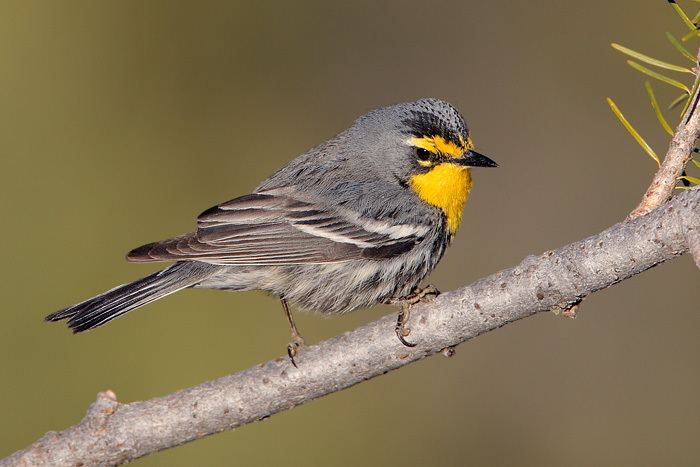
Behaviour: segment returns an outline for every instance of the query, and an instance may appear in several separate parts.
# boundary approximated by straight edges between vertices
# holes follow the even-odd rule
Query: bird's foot
[[[401,302],[401,309],[398,314],[397,318],[397,322],[395,328],[395,332],[400,342],[404,345],[408,347],[413,347],[417,344],[409,342],[405,339],[410,333],[410,329],[406,325],[410,317],[410,309],[412,305],[408,302]]]
[[[394,300],[390,303],[398,303],[401,305],[401,309],[398,314],[395,329],[397,337],[402,344],[408,347],[413,347],[417,345],[414,343],[408,342],[405,338],[410,334],[410,330],[407,326],[410,316],[411,307],[415,304],[425,300],[426,297],[434,297],[438,296],[440,292],[432,285],[429,285],[423,288],[417,288],[409,295],[400,299]]]
[[[432,285],[427,285],[426,287],[420,288],[415,288],[413,292],[407,296],[400,300],[408,302],[411,306],[422,301],[426,298],[432,299],[440,295],[440,291]]]
[[[298,368],[297,364],[295,360],[295,356],[297,356],[305,344],[303,337],[296,333],[293,333],[291,342],[288,344],[287,351],[289,357],[294,367]]]

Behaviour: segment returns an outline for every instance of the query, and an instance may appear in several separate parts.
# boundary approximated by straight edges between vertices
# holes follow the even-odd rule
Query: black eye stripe
[[[412,148],[413,152],[413,157],[420,162],[429,162],[433,165],[438,164],[449,159],[444,155],[440,153],[436,153],[421,147],[415,146]]]

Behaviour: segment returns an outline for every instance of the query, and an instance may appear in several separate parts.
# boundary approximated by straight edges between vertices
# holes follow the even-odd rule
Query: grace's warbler
[[[292,359],[303,342],[288,311],[287,300],[305,309],[329,313],[342,313],[379,303],[399,302],[405,305],[423,294],[415,290],[436,265],[461,224],[463,207],[472,186],[470,167],[497,167],[494,161],[474,151],[469,132],[460,113],[449,103],[436,99],[423,99],[373,110],[357,119],[348,129],[291,161],[248,194],[208,209],[197,218],[197,231],[145,245],[128,252],[128,260],[138,262],[175,261],[165,269],[47,316],[48,321],[68,320],[68,325],[75,333],[95,328],[138,307],[188,287],[215,288],[235,291],[264,290],[281,298],[292,329],[293,340],[288,349]],[[407,311],[403,306],[395,332],[405,345]]]

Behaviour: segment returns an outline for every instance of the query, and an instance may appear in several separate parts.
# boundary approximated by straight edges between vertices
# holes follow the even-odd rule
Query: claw
[[[399,340],[404,346],[409,347],[414,347],[418,344],[414,343],[408,342],[402,334],[402,329],[396,329],[396,334]],[[405,331],[409,331],[411,330],[405,329],[403,329],[404,333]]]
[[[297,364],[294,357],[299,354],[300,350],[304,347],[305,343],[304,339],[301,336],[297,335],[293,336],[293,340],[288,344],[287,351],[289,357],[294,367],[298,368]]]
[[[395,330],[397,337],[402,344],[408,347],[415,347],[417,344],[409,342],[405,339],[410,333],[410,329],[406,325],[409,319],[411,306],[421,301],[427,296],[437,296],[441,293],[434,286],[429,285],[422,289],[417,288],[409,295],[403,298],[390,300],[389,303],[401,303],[401,309],[398,314]]]
[[[410,317],[410,310],[411,304],[407,302],[402,302],[401,306],[401,310],[397,317],[397,322],[395,328],[395,332],[400,342],[404,345],[408,347],[415,347],[417,344],[409,342],[405,339],[410,333],[410,329],[405,326]]]

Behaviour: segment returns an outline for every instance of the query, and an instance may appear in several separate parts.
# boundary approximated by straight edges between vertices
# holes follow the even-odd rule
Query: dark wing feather
[[[354,218],[316,203],[304,202],[286,194],[254,193],[227,202],[203,212],[199,217],[197,232],[142,246],[129,253],[127,257],[132,261],[143,261],[194,260],[223,265],[282,265],[336,262],[362,258],[377,259],[395,256],[409,250],[420,240],[427,230],[424,226],[406,226],[402,229],[374,221]]]

